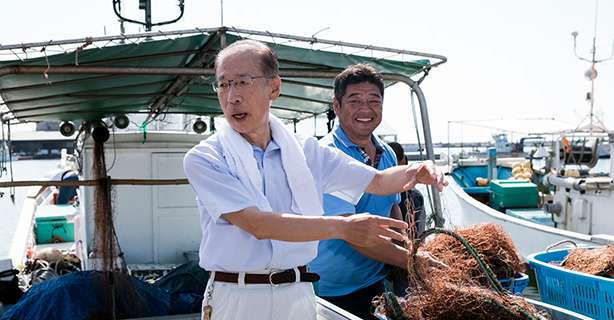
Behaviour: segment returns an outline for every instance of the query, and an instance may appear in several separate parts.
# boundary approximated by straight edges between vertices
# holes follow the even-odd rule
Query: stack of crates
[[[511,180],[492,180],[489,182],[490,192],[490,206],[496,210],[503,211],[508,208],[536,208],[538,201],[538,193],[536,184],[527,181]]]

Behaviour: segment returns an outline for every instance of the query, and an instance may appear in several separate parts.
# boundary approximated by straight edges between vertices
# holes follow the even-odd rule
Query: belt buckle
[[[287,270],[283,270],[281,271],[277,271],[269,273],[269,284],[275,287],[279,286],[281,283],[278,284],[274,283],[273,282],[273,276],[277,274],[281,274],[285,272]]]

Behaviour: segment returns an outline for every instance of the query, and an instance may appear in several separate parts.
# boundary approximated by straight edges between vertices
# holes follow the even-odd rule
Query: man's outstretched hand
[[[437,190],[441,192],[447,184],[442,173],[437,168],[432,161],[428,160],[420,163],[409,165],[405,172],[409,180],[409,182],[403,186],[403,190],[408,190],[413,188],[420,183],[425,184],[432,185],[436,186]]]
[[[405,242],[407,236],[394,230],[395,229],[405,230],[408,226],[406,222],[394,219],[364,213],[362,214],[355,214],[344,217],[345,223],[341,238],[351,244],[360,247],[366,247],[371,246],[380,241],[390,242],[394,240]]]

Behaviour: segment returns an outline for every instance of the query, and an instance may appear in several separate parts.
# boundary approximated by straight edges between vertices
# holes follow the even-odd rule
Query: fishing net
[[[547,319],[521,297],[498,293],[487,288],[450,283],[443,281],[432,282],[428,290],[417,291],[403,298],[398,299],[399,308],[402,312],[395,315],[394,308],[388,307],[385,313],[389,319],[413,319],[417,320],[440,319],[511,319]],[[388,301],[387,306],[395,303]],[[388,296],[387,300],[393,299]]]
[[[117,251],[117,247],[114,236],[113,219],[113,213],[111,205],[111,186],[106,171],[106,165],[104,151],[104,141],[94,139],[93,162],[92,170],[94,178],[98,183],[95,188],[94,211],[95,230],[94,249],[95,255],[101,262],[99,268],[103,271],[112,271],[114,258]]]
[[[467,241],[476,251],[481,260],[485,262],[498,279],[509,278],[514,278],[516,274],[523,271],[520,258],[510,237],[501,226],[493,223],[482,223],[455,230],[457,234]],[[452,277],[464,282],[471,281],[476,281],[482,285],[486,285],[486,276],[479,264],[478,260],[472,257],[461,242],[456,239],[445,234],[438,234],[421,248],[427,251],[440,261],[449,266],[450,270],[445,271]]]
[[[521,297],[512,295],[502,289],[493,270],[505,276],[513,276],[520,268],[520,261],[512,242],[502,229],[496,225],[480,224],[463,229],[459,229],[454,232],[441,229],[429,229],[417,239],[409,242],[408,277],[409,285],[406,296],[398,298],[389,292],[374,300],[376,311],[385,314],[388,319],[414,319],[419,320],[454,319],[550,319],[547,314],[539,311]],[[426,238],[435,234],[433,238],[420,249]]]
[[[172,296],[166,291],[124,274],[115,274],[114,302],[115,308],[111,310],[106,303],[100,303],[108,299],[109,284],[107,280],[110,275],[96,271],[86,271],[84,272],[75,272],[40,283],[32,287],[17,303],[2,316],[2,320],[19,320],[42,319],[48,320],[119,319],[164,316],[172,314]]]
[[[126,270],[121,263],[117,263],[117,257],[121,257],[114,226],[112,199],[112,189],[111,180],[107,173],[104,148],[104,144],[109,138],[108,129],[101,124],[94,127],[92,131],[92,137],[94,141],[93,160],[92,170],[94,179],[98,181],[95,187],[94,204],[94,257],[97,270],[102,271],[100,277],[93,277],[94,286],[100,290],[100,302],[105,312],[103,318],[109,318],[114,319],[123,317],[121,310],[131,310],[133,315],[139,315],[146,314],[148,308],[146,300],[139,293],[137,288],[125,274]]]
[[[565,268],[575,271],[603,277],[614,278],[614,244],[601,247],[592,249],[580,248],[576,248],[570,251],[566,258],[561,265]]]

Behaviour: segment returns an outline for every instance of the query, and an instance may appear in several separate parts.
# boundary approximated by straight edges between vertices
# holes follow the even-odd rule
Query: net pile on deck
[[[510,237],[501,226],[493,223],[481,223],[453,231],[467,241],[477,252],[482,261],[486,263],[498,279],[513,278],[518,273],[524,271],[517,251]],[[487,285],[487,278],[478,261],[471,256],[462,243],[453,237],[445,234],[438,234],[423,245],[420,249],[430,253],[438,260],[449,266],[450,270],[443,271],[451,278],[460,280],[464,283],[475,281],[483,285]]]
[[[581,248],[577,248],[570,250],[567,256],[560,266],[575,271],[603,277],[614,278],[614,244],[592,249]]]
[[[388,319],[415,319],[420,320],[443,319],[548,319],[549,317],[528,303],[521,297],[512,295],[503,290],[496,277],[512,277],[521,270],[521,263],[511,239],[497,224],[479,224],[462,229],[458,229],[454,232],[440,229],[427,230],[421,237],[409,244],[410,255],[408,265],[408,275],[410,286],[405,297],[398,298],[386,293],[383,298],[376,300],[379,310],[384,312]],[[438,234],[420,248],[426,238],[433,234]],[[429,255],[439,261],[425,259]]]

